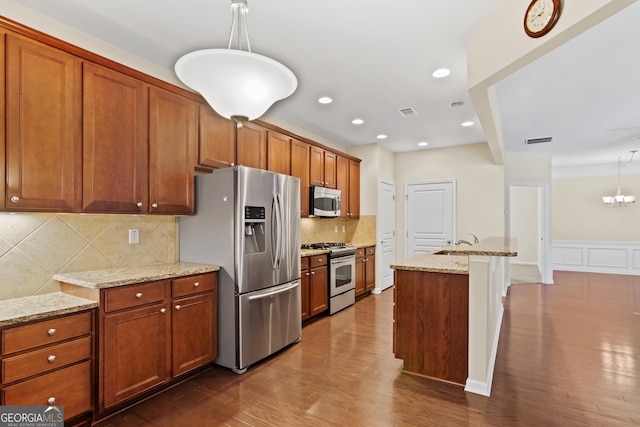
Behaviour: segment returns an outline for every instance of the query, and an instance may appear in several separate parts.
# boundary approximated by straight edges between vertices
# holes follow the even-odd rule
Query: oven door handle
[[[347,264],[353,262],[351,261],[355,261],[355,257],[351,258],[350,256],[349,259],[336,259],[331,261],[331,264]]]

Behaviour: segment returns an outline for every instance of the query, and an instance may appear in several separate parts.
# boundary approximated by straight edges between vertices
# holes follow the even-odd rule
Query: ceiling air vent
[[[526,145],[534,144],[547,143],[552,141],[552,137],[541,137],[543,138],[538,138],[526,139],[525,142]]]
[[[404,117],[414,116],[418,114],[417,113],[412,107],[407,107],[399,110],[400,114]]]

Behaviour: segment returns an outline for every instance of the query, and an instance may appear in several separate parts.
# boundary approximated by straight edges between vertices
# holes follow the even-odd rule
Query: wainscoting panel
[[[602,273],[640,275],[640,242],[601,242],[579,241],[554,241],[552,246],[553,270],[559,270]]]

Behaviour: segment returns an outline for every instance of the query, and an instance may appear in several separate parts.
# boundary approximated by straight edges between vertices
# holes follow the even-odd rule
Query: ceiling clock
[[[549,32],[554,27],[557,22],[561,12],[561,0],[532,0],[527,9],[524,18],[524,29],[526,34],[531,37],[535,38],[543,36]]]

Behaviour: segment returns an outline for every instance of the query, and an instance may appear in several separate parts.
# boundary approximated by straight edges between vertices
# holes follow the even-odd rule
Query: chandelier
[[[291,95],[297,87],[297,78],[286,66],[270,58],[251,52],[247,24],[248,5],[246,0],[231,0],[232,24],[227,49],[207,49],[191,52],[181,57],[175,64],[175,71],[179,79],[190,88],[200,93],[216,112],[223,117],[235,120],[240,126],[243,121],[256,119],[264,114],[275,102]],[[237,30],[237,49],[232,49],[233,37]],[[246,41],[246,50],[242,50],[242,38]]]
[[[628,196],[623,195],[621,191],[620,176],[621,166],[628,166],[632,162],[634,154],[638,151],[634,149],[631,153],[631,157],[628,163],[622,165],[621,157],[618,157],[618,185],[616,194],[613,196],[604,196],[602,197],[604,205],[613,207],[618,206],[624,206],[624,207],[633,205],[635,202],[635,196],[630,195]]]

